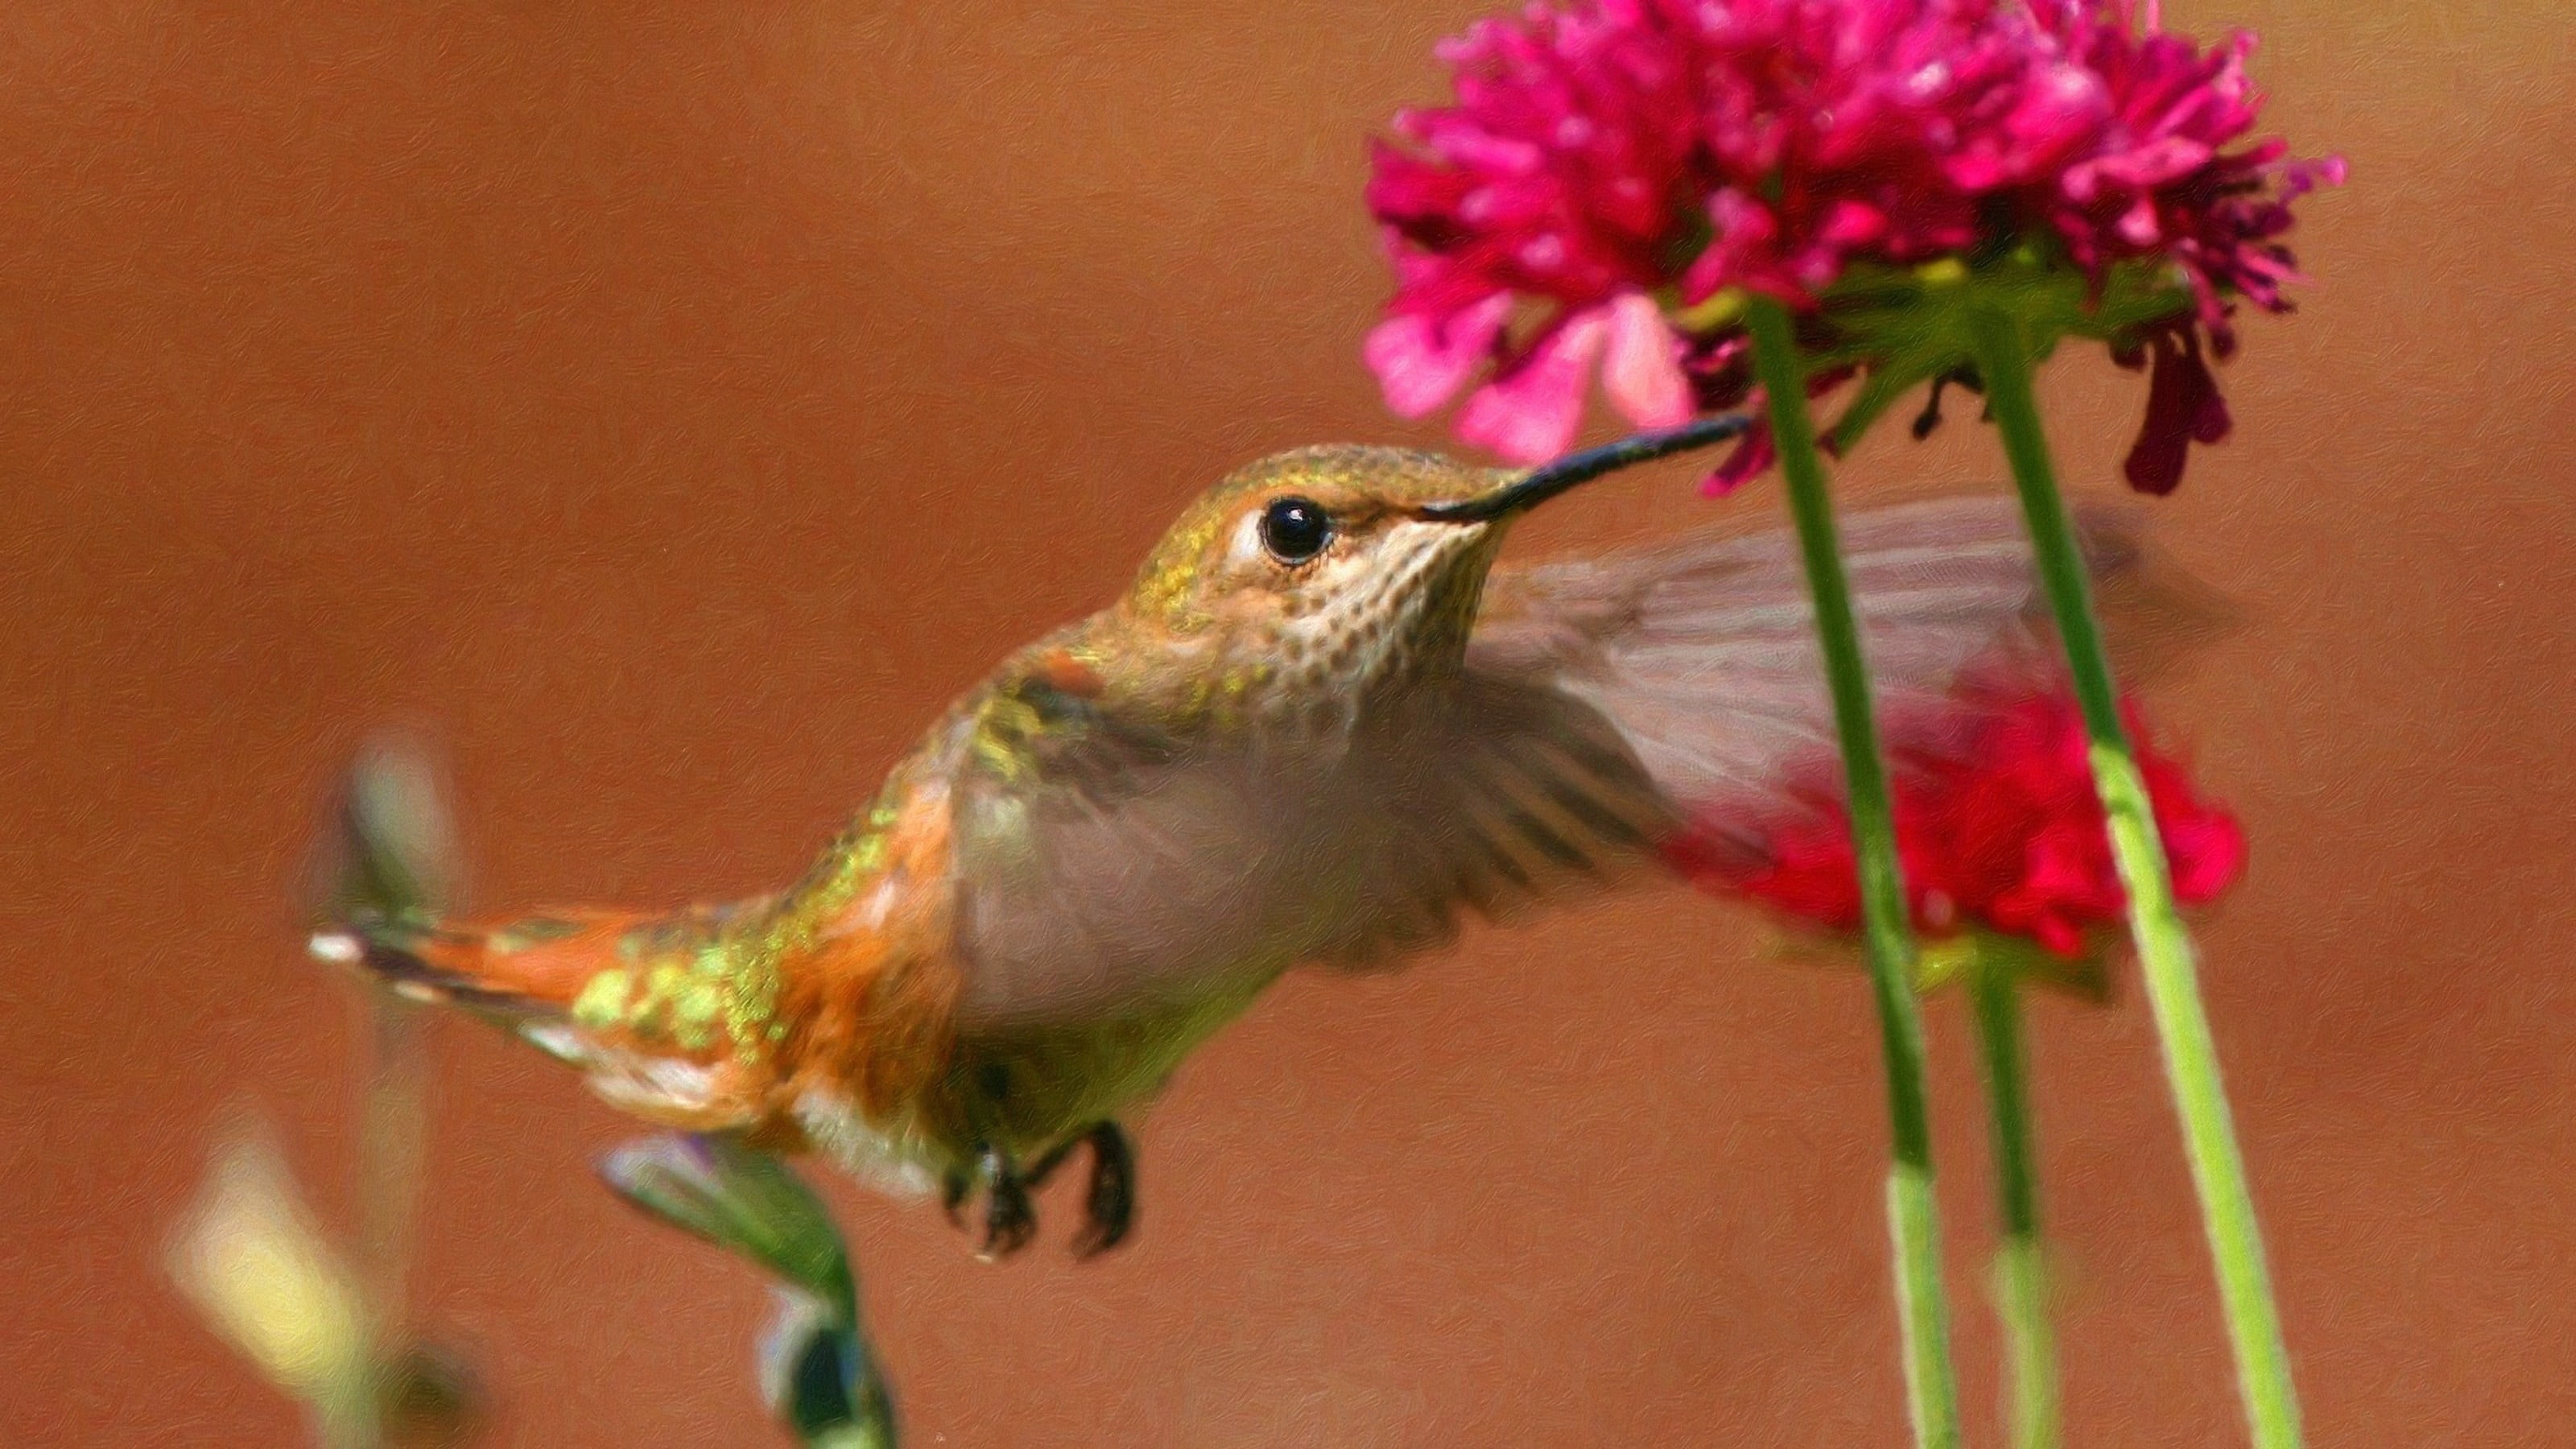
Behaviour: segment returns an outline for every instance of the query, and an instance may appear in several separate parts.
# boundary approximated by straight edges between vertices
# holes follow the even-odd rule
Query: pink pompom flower
[[[1975,382],[1961,330],[1962,302],[2005,296],[2043,349],[2068,334],[2104,340],[2125,363],[2154,363],[2148,416],[2128,472],[2148,492],[2173,487],[2188,443],[2223,437],[2227,418],[2205,359],[2231,353],[2235,304],[2285,311],[2292,201],[2343,176],[2340,162],[2286,162],[2280,141],[2245,142],[2260,109],[2242,68],[2252,40],[2240,35],[2212,48],[2135,24],[2104,0],[1572,0],[1481,23],[1439,52],[1455,73],[1455,103],[1403,112],[1376,153],[1367,197],[1397,271],[1398,291],[1365,351],[1397,413],[1423,417],[1466,390],[1456,427],[1466,438],[1519,461],[1543,461],[1571,444],[1596,381],[1616,411],[1643,427],[1746,402],[1741,299],[1761,293],[1800,307],[1822,392],[1859,380],[1830,441],[1847,446],[1902,390],[1936,378]],[[1718,471],[1723,486],[1769,461],[1758,434]]]

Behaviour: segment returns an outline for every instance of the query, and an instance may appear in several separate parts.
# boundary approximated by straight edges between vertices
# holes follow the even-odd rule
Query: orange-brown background
[[[1400,102],[1441,93],[1427,50],[1477,4],[586,5],[539,0],[363,6],[20,0],[0,16],[0,1346],[0,1441],[37,1444],[279,1443],[295,1416],[190,1320],[155,1265],[225,1104],[264,1103],[328,1212],[344,1213],[356,1020],[344,987],[298,957],[289,886],[330,771],[381,720],[432,728],[452,761],[480,904],[720,895],[789,877],[937,705],[1007,646],[1103,599],[1182,500],[1238,461],[1309,440],[1434,438],[1383,415],[1355,351],[1385,284],[1358,201],[1364,135]],[[2254,624],[2165,689],[2160,708],[2253,830],[2254,873],[2205,933],[2211,998],[2317,1444],[2548,1443],[2576,1433],[2576,771],[2570,770],[2576,53],[2554,0],[2424,7],[2251,0],[2174,19],[2259,26],[2277,127],[2353,160],[2353,185],[2308,206],[2302,316],[2255,322],[2227,383],[2241,426],[2155,514],[2176,556],[2244,601]],[[1762,960],[1756,923],[1668,892],[1493,936],[1390,980],[1295,980],[1193,1062],[1145,1126],[1142,1242],[1096,1267],[1068,1266],[1057,1240],[1003,1269],[976,1265],[935,1213],[836,1188],[916,1444],[1896,1444],[1902,1429],[1880,1222],[1877,1065],[1860,981]],[[588,1175],[623,1124],[530,1054],[460,1024],[445,1029],[417,1308],[486,1370],[504,1443],[770,1444],[747,1380],[764,1294],[749,1270],[628,1215]],[[2202,1445],[2239,1436],[2217,1317],[2142,1003],[2037,1011],[2049,1204],[2072,1284],[2064,1318],[2073,1443]],[[1967,1407],[1991,1443],[1995,1340],[1978,1292],[1985,1157],[1957,1003],[1932,1009]],[[1541,551],[1778,506],[1771,487],[1712,506],[1675,474],[1605,487],[1521,544]],[[2090,357],[2051,373],[2053,423],[2074,480],[2107,487],[2144,390]],[[1844,471],[1852,491],[1993,475],[1994,443],[1957,415],[1926,449],[1888,430]]]

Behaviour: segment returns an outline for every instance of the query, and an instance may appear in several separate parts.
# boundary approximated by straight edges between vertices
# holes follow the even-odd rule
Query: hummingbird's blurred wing
[[[1446,937],[1461,906],[1495,921],[1633,876],[1684,820],[1721,829],[1745,804],[1776,802],[1794,771],[1833,759],[1837,741],[1796,540],[1788,530],[1708,534],[1612,554],[1494,571],[1471,643],[1459,706],[1417,729],[1410,748],[1378,751],[1380,818],[1351,832],[1379,843],[1362,876],[1370,885],[1318,960],[1349,967],[1385,962]],[[1846,559],[1885,719],[1931,716],[1968,669],[2023,668],[2039,657],[2034,573],[2014,510],[2003,500],[1958,500],[1854,513],[1843,526]],[[2128,554],[2104,532],[2096,563],[2111,566]]]
[[[1201,994],[1234,977],[1263,977],[1279,970],[1282,846],[1297,834],[1298,796],[1243,756],[1195,751],[1149,722],[1124,718],[1091,699],[1006,670],[960,717],[951,741],[937,752],[953,800],[962,1022],[984,1027],[1128,1013]]]
[[[1692,538],[1678,543],[1495,573],[1470,655],[1472,665],[1511,677],[1545,678],[1604,710],[1659,784],[1686,807],[1704,807],[1732,795],[1765,793],[1785,762],[1835,748],[1834,726],[1796,537],[1783,530]],[[1842,525],[1845,557],[1880,711],[1892,715],[1945,690],[1968,663],[2028,638],[2035,624],[2033,570],[2017,517],[2002,500],[1971,499],[1853,513]]]
[[[1460,906],[1494,919],[1633,876],[1681,821],[1723,838],[1731,821],[1776,821],[1783,797],[1836,758],[1836,732],[1797,541],[1789,529],[1702,535],[1620,553],[1494,571],[1469,649],[1463,706],[1420,734],[1412,749],[1381,751],[1383,817],[1352,835],[1380,842],[1361,877],[1370,884],[1318,959],[1344,966],[1379,963],[1446,938]],[[2016,507],[2006,498],[1962,498],[1852,512],[1840,529],[1884,732],[1916,761],[1938,752],[1969,677],[1983,686],[2051,681],[2058,669],[2035,571]],[[2131,664],[2144,644],[2173,643],[2220,612],[2179,585],[2150,587],[2139,577],[2142,552],[2123,513],[2090,509],[2080,523],[2097,588]]]
[[[1450,940],[1462,908],[1494,921],[1511,920],[1552,901],[1594,893],[1638,875],[1678,821],[1669,803],[1613,722],[1597,706],[1544,679],[1517,679],[1473,669],[1450,690],[1425,698],[1411,718],[1386,722],[1390,737],[1354,755],[1343,798],[1335,803],[1332,846],[1316,851],[1354,885],[1313,918],[1301,960],[1364,969]]]
[[[1734,807],[1776,801],[1790,771],[1835,754],[1834,722],[1796,537],[1785,529],[1706,535],[1656,547],[1495,572],[1470,650],[1470,668],[1502,677],[1550,683],[1602,712],[1673,806],[1698,821],[1723,823]],[[2017,506],[2007,497],[1966,497],[1851,511],[1840,530],[1879,715],[1888,738],[1926,749],[1963,683],[2054,685],[2063,671]],[[2088,506],[2077,520],[2110,642],[2132,678],[2224,623],[2225,606],[2168,569],[2150,570],[2128,512]]]

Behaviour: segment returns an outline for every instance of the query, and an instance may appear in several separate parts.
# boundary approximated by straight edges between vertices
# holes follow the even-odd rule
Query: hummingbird
[[[1015,651],[933,723],[801,879],[771,895],[671,911],[548,908],[488,921],[352,906],[312,937],[312,950],[412,997],[478,1015],[577,1070],[600,1097],[635,1117],[784,1154],[819,1152],[859,1179],[982,1205],[981,1256],[1015,1253],[1036,1231],[1031,1192],[1080,1148],[1091,1167],[1075,1254],[1088,1258],[1127,1239],[1136,1219],[1136,1157],[1122,1120],[1157,1094],[1182,1060],[1292,967],[1372,970],[1442,947],[1470,915],[1502,922],[1655,875],[1674,832],[1782,795],[1794,766],[1832,757],[1835,735],[1795,542],[1785,531],[1712,530],[1657,545],[1524,567],[1496,565],[1506,533],[1533,508],[1600,473],[1742,430],[1724,417],[1521,472],[1388,447],[1316,446],[1261,459],[1223,478],[1188,507],[1109,606]],[[2001,499],[1961,498],[1853,513],[1842,532],[1882,712],[1941,697],[1971,668],[2028,644],[2043,628],[2017,514]],[[2096,520],[2095,567],[2116,567],[2125,551]]]

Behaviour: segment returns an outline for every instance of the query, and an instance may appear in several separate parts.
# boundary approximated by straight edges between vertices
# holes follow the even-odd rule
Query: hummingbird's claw
[[[1092,1152],[1092,1173],[1086,1197],[1086,1225],[1073,1241],[1072,1250],[1077,1260],[1088,1260],[1119,1245],[1131,1232],[1135,1217],[1136,1166],[1133,1145],[1116,1122],[1104,1121],[1095,1125],[1086,1136]]]
[[[942,1179],[941,1203],[951,1222],[964,1228],[962,1206],[979,1182],[985,1190],[983,1238],[976,1255],[986,1262],[1000,1261],[1026,1247],[1038,1227],[1031,1193],[1046,1182],[1078,1146],[1089,1146],[1093,1163],[1085,1200],[1086,1224],[1070,1245],[1077,1260],[1087,1260],[1118,1246],[1131,1234],[1135,1218],[1136,1165],[1133,1145],[1117,1123],[1105,1121],[1093,1125],[1084,1135],[1059,1144],[1024,1169],[1003,1150],[988,1146],[979,1150],[973,1168],[951,1170]]]
[[[985,1149],[979,1166],[987,1183],[984,1238],[976,1256],[992,1263],[1020,1251],[1035,1234],[1036,1220],[1025,1180],[1007,1155],[994,1148]]]

